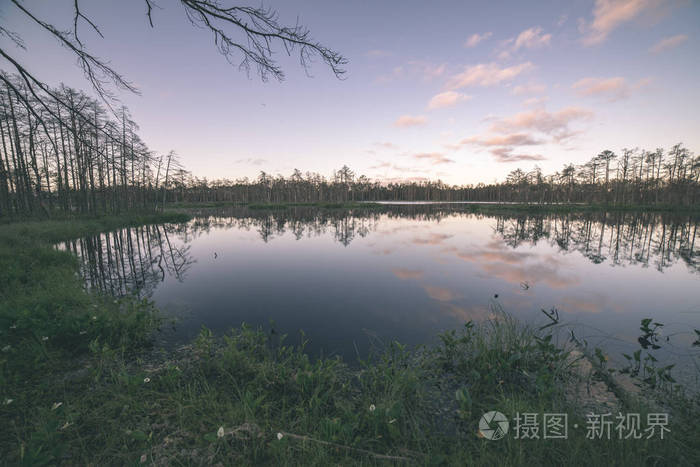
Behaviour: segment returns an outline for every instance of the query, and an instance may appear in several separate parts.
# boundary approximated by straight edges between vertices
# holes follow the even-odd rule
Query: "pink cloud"
[[[580,96],[604,96],[612,100],[617,100],[625,98],[629,96],[629,87],[626,81],[623,77],[601,78],[582,78],[571,86]]]
[[[536,145],[543,144],[543,141],[537,140],[528,134],[522,133],[513,133],[515,134],[501,135],[496,135],[488,137],[476,136],[462,140],[462,144],[475,144],[484,146],[523,145]]]
[[[597,296],[592,301],[590,297],[566,297],[562,299],[562,302],[567,312],[579,312],[598,313],[603,310],[604,302],[606,301],[602,296]]]
[[[426,116],[420,116],[402,115],[394,122],[394,126],[403,128],[424,125],[427,121]]]
[[[536,67],[530,62],[526,62],[508,67],[502,67],[496,63],[480,64],[466,67],[464,71],[450,78],[446,84],[447,89],[454,90],[470,86],[491,86],[510,81],[519,75],[531,71]]]
[[[492,36],[492,32],[487,32],[483,34],[480,34],[476,33],[470,36],[465,43],[465,47],[471,48],[476,46],[477,45],[481,42],[488,39]]]
[[[510,147],[502,147],[500,148],[495,148],[490,151],[492,155],[493,155],[497,162],[504,163],[516,162],[521,161],[534,161],[547,160],[544,156],[540,154],[527,154],[523,153],[513,154],[514,148]]]
[[[646,12],[649,12],[657,9],[664,4],[664,0],[596,0],[593,11],[593,20],[590,24],[586,24],[585,21],[581,21],[579,29],[583,31],[585,35],[582,40],[583,44],[588,46],[600,44],[605,41],[611,32],[621,25],[634,19]]]
[[[445,234],[432,233],[427,237],[415,237],[412,241],[413,244],[424,245],[440,245],[444,243],[448,239],[453,237],[453,235]]]
[[[566,274],[565,264],[555,257],[541,259],[527,252],[509,249],[504,243],[497,241],[489,242],[488,248],[477,251],[466,251],[454,249],[443,249],[444,253],[451,253],[463,260],[479,265],[485,275],[497,277],[514,284],[520,284],[527,282],[534,284],[544,283],[550,287],[559,289],[570,287],[579,283],[578,277]]]
[[[422,153],[413,155],[413,158],[421,160],[427,160],[434,165],[448,163],[454,163],[455,161],[446,157],[444,154],[435,152],[433,153]]]
[[[471,100],[471,96],[466,95],[455,91],[447,91],[438,94],[432,97],[428,104],[428,109],[432,110],[437,109],[451,107],[455,105],[460,102]]]
[[[425,291],[432,299],[440,301],[451,301],[455,299],[460,297],[459,295],[454,293],[450,290],[446,288],[434,286],[424,286]]]
[[[514,42],[513,51],[517,51],[521,48],[534,49],[549,45],[552,37],[551,34],[543,34],[542,27],[536,27],[530,28],[520,33]]]
[[[525,129],[536,130],[553,137],[558,143],[574,134],[568,126],[574,121],[588,119],[592,117],[592,112],[586,109],[572,106],[564,108],[556,112],[550,113],[543,109],[535,109],[528,111],[519,113],[513,116],[497,120],[491,125],[491,131],[502,133],[510,133]]]
[[[402,268],[395,268],[397,269],[392,269],[392,273],[398,278],[402,280],[415,279],[419,279],[423,277],[424,273],[420,270],[414,270]]]
[[[632,85],[628,84],[625,78],[621,77],[603,78],[597,78],[590,77],[579,80],[571,86],[579,95],[587,97],[604,97],[610,102],[628,98],[632,90],[636,90],[649,84],[651,80],[648,78],[640,80]]]
[[[682,44],[687,41],[688,37],[687,35],[676,35],[671,37],[665,38],[661,40],[648,50],[654,54],[656,54],[669,49],[674,48]]]
[[[492,123],[488,133],[463,139],[459,143],[459,147],[466,145],[473,145],[490,148],[489,151],[498,163],[505,163],[520,161],[537,161],[546,159],[542,154],[522,151],[519,147],[555,143],[562,143],[580,132],[571,129],[570,125],[576,121],[590,118],[593,114],[588,110],[576,107],[568,107],[555,112],[548,112],[542,108],[538,108],[500,119],[490,119]],[[538,138],[529,132],[534,132],[540,136]]]

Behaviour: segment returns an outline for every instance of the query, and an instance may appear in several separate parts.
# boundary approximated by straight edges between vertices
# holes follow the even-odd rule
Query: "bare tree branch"
[[[58,115],[54,111],[48,104],[48,99],[37,92],[35,86],[47,95],[52,101],[68,110],[75,110],[71,106],[62,99],[47,85],[36,78],[4,51],[0,48],[0,55],[14,65],[20,77],[21,77],[27,89],[48,114],[55,119],[58,123],[73,134],[73,129]],[[6,83],[15,95],[26,104],[29,102],[1,71],[0,72],[0,80]],[[91,120],[83,116],[85,123],[104,135],[107,139],[119,144],[119,140],[102,128],[94,125]],[[34,116],[40,121],[42,120],[40,115],[30,106],[29,108]],[[90,142],[82,142],[89,146]],[[115,115],[115,111],[110,108]],[[131,122],[135,127],[135,123]]]
[[[271,76],[279,80],[284,80],[284,73],[273,57],[273,45],[277,43],[282,46],[288,55],[298,49],[300,63],[308,75],[312,59],[318,55],[331,69],[337,78],[343,78],[345,71],[344,67],[348,62],[346,58],[312,39],[308,29],[298,24],[292,27],[279,25],[277,13],[269,8],[240,6],[225,6],[221,0],[180,0],[188,19],[194,26],[209,30],[213,34],[216,47],[229,63],[236,64],[248,73],[253,65],[264,82]],[[74,54],[84,74],[101,99],[113,110],[110,103],[118,100],[107,86],[110,82],[117,87],[138,94],[136,87],[128,81],[105,61],[88,52],[77,34],[80,20],[85,21],[100,37],[104,37],[97,25],[80,10],[79,0],[73,0],[73,33],[63,31],[37,17],[24,6],[21,0],[10,0],[21,12],[58,40],[60,44]],[[24,44],[19,36],[0,26],[0,35],[8,37],[24,49]],[[145,0],[149,24],[153,27],[152,10],[159,7],[154,0]],[[243,34],[240,41],[233,37],[235,32]],[[28,72],[18,70],[23,77]],[[41,83],[32,76],[32,82]],[[41,89],[46,90],[49,86],[43,85]],[[16,67],[18,62],[10,60]]]
[[[80,43],[73,42],[68,33],[59,30],[52,25],[41,20],[35,16],[28,10],[17,0],[11,0],[11,2],[36,23],[52,35],[65,47],[77,56],[79,65],[95,90],[106,103],[109,100],[114,101],[115,99],[110,90],[105,87],[107,81],[110,81],[119,88],[138,94],[138,90],[116,71],[112,68],[104,61],[87,52]]]
[[[238,60],[238,53],[242,57],[237,65],[248,72],[253,64],[264,82],[270,75],[279,80],[284,80],[284,73],[274,59],[272,46],[275,41],[281,43],[288,55],[298,48],[300,63],[308,74],[313,56],[319,56],[331,69],[338,79],[345,75],[344,67],[348,62],[345,57],[313,40],[308,29],[298,24],[292,27],[286,27],[279,24],[277,13],[271,9],[233,6],[225,7],[220,0],[181,0],[188,18],[193,25],[210,30],[214,36],[214,41],[220,53],[231,63]],[[230,27],[243,33],[245,42],[233,39],[230,31],[225,30],[217,24]]]
[[[147,9],[147,14],[146,12],[151,28],[153,28],[154,27],[152,17],[152,11],[154,6],[159,8],[157,4],[152,0],[145,0],[146,5]]]
[[[4,36],[7,37],[14,42],[16,46],[22,49],[26,50],[26,46],[25,46],[24,42],[20,36],[12,31],[10,31],[0,25],[0,36]]]
[[[79,7],[78,0],[74,0],[74,30],[73,34],[76,40],[80,46],[84,46],[83,45],[78,36],[78,21],[80,17],[89,24],[97,33],[100,37],[105,38],[97,26],[88,18],[82,14]]]

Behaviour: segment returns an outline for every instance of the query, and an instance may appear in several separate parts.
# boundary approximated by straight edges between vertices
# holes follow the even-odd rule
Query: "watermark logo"
[[[498,440],[502,438],[507,434],[509,427],[509,423],[507,417],[503,414],[497,411],[489,411],[482,416],[479,422],[479,435],[484,438],[490,440]]]
[[[478,436],[488,440],[498,440],[503,438],[511,431],[513,438],[519,440],[531,440],[568,439],[569,433],[569,418],[567,413],[516,413],[511,422],[503,413],[496,411],[490,411],[483,414],[479,422]],[[585,438],[590,440],[599,439],[649,439],[655,437],[662,439],[671,431],[669,427],[669,415],[665,413],[647,413],[645,425],[640,413],[614,414],[609,412],[601,414],[590,413],[585,416],[585,424],[573,423],[573,430],[586,430]]]

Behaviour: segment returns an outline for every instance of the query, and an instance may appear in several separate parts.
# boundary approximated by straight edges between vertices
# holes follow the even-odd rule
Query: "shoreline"
[[[553,342],[552,335],[519,323],[498,307],[495,320],[467,325],[441,335],[437,347],[410,349],[396,342],[355,369],[338,358],[309,359],[301,335],[285,340],[259,329],[237,328],[220,338],[205,329],[189,346],[168,353],[152,349],[152,335],[164,323],[151,302],[129,298],[119,299],[86,291],[78,275],[75,257],[52,247],[52,242],[148,222],[183,222],[190,218],[182,213],[159,214],[0,224],[3,300],[0,310],[0,329],[6,346],[0,356],[0,449],[9,463],[100,464],[153,462],[157,464],[188,463],[294,464],[299,462],[355,464],[387,460],[392,462],[569,465],[584,459],[589,463],[643,464],[653,457],[665,463],[696,464],[700,459],[699,400],[681,392],[653,391],[660,403],[612,388],[602,358],[598,366],[593,356],[586,356],[583,377],[571,347]],[[501,441],[479,438],[479,419],[489,410],[500,410],[514,425],[516,414],[567,413],[569,425],[587,426],[586,412],[637,413],[643,418],[658,411],[670,413],[668,439],[588,439],[586,430],[572,428],[566,440],[516,440],[513,431]]]

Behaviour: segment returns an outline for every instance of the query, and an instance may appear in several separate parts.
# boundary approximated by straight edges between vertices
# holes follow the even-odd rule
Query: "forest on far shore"
[[[0,216],[33,215],[50,216],[52,212],[95,214],[118,213],[133,210],[160,210],[167,202],[295,203],[377,201],[471,201],[545,203],[583,203],[628,206],[638,205],[693,206],[700,202],[700,158],[680,143],[668,149],[623,149],[617,153],[605,149],[582,165],[568,164],[554,174],[545,174],[537,167],[530,171],[513,169],[501,183],[469,185],[448,185],[440,181],[413,181],[385,183],[357,174],[345,165],[328,178],[316,173],[296,170],[288,177],[261,172],[253,181],[247,178],[210,180],[196,177],[182,167],[173,152],[163,155],[150,150],[137,134],[138,127],[125,107],[110,109],[79,91],[63,86],[39,96],[18,77],[3,74],[4,90],[0,94]]]

